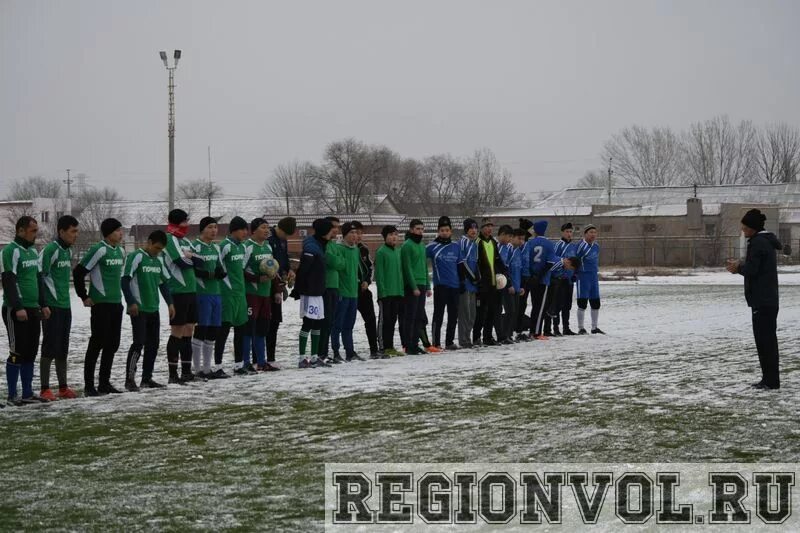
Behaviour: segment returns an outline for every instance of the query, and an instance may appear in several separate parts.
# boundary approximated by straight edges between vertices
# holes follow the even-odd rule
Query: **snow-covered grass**
[[[314,370],[295,370],[296,303],[288,303],[280,343],[279,361],[287,368],[280,372],[111,397],[84,399],[0,411],[0,462],[6,489],[0,507],[0,529],[90,529],[94,530],[215,529],[321,530],[324,462],[582,461],[589,462],[800,461],[798,341],[794,326],[800,317],[800,287],[784,283],[779,321],[783,388],[777,392],[756,392],[748,386],[760,376],[741,285],[722,285],[723,273],[692,276],[691,284],[604,283],[601,326],[609,336],[573,337],[507,347],[371,361]],[[88,334],[88,312],[77,307],[71,377],[78,384]],[[126,322],[114,380],[120,384],[129,326]],[[365,354],[367,345],[359,322],[356,348]],[[165,380],[165,358],[160,354],[157,379]]]

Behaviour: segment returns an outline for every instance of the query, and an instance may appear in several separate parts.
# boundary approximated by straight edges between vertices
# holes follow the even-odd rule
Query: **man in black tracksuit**
[[[484,218],[481,225],[479,237],[477,242],[478,254],[478,269],[480,273],[480,280],[478,286],[476,319],[473,329],[473,344],[478,345],[495,346],[499,343],[491,337],[495,318],[500,314],[498,292],[496,286],[496,274],[507,275],[507,269],[501,259],[497,242],[492,235],[494,226],[491,220]]]
[[[370,350],[370,357],[374,359],[378,358],[377,322],[372,292],[369,288],[372,282],[373,276],[373,262],[370,257],[370,252],[369,248],[363,241],[363,224],[357,221],[353,221],[352,224],[356,229],[358,236],[359,263],[358,274],[359,291],[357,308],[364,322],[367,337]]]
[[[272,296],[269,326],[266,338],[266,357],[267,361],[265,368],[269,371],[280,370],[276,362],[276,349],[278,332],[282,319],[282,306],[286,293],[286,285],[293,286],[295,274],[290,267],[287,238],[295,234],[297,225],[295,217],[286,217],[278,221],[277,227],[271,233],[267,240],[272,250],[273,258],[279,263],[278,278],[272,283]]]
[[[776,330],[779,305],[779,298],[776,250],[783,248],[775,235],[764,230],[766,218],[757,208],[747,212],[742,220],[742,229],[748,240],[745,262],[730,261],[727,267],[729,272],[744,276],[745,299],[752,312],[753,331],[763,377],[761,381],[752,385],[757,389],[768,390],[780,388],[779,371],[779,356]]]

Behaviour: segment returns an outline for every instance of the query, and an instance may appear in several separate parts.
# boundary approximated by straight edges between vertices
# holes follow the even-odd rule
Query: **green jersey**
[[[430,290],[430,284],[428,276],[426,252],[425,245],[421,242],[415,242],[412,238],[408,237],[400,247],[402,271],[405,287],[412,290],[420,287],[424,287]]]
[[[18,238],[3,248],[1,253],[2,259],[2,267],[0,271],[13,273],[16,277],[16,284],[21,306],[25,308],[38,308],[40,304],[39,283],[39,264],[38,253],[32,244],[26,246],[23,240]],[[3,297],[3,304],[8,307],[15,307],[15,303],[4,290]]]
[[[45,301],[48,306],[66,309],[70,309],[70,296],[69,291],[70,285],[72,253],[71,248],[56,240],[45,246],[39,257],[40,263],[39,267],[42,274],[45,288]]]
[[[95,303],[121,303],[122,295],[120,282],[124,265],[124,252],[121,246],[113,246],[103,240],[90,247],[79,263],[89,272],[90,284],[88,296]]]
[[[341,297],[350,298],[357,298],[359,293],[358,271],[360,260],[360,251],[356,245],[351,246],[347,244],[334,244],[340,247],[340,254],[345,263],[345,268],[339,275],[339,292]]]
[[[396,246],[394,247],[384,244],[376,251],[375,268],[375,276],[379,299],[390,297],[402,297],[404,293],[403,277],[402,273],[400,248]]]
[[[159,308],[159,286],[170,279],[170,275],[161,257],[153,257],[144,250],[140,248],[128,256],[125,261],[123,277],[130,277],[130,291],[134,301],[129,301],[128,304],[137,303],[140,312],[149,313],[156,313]]]
[[[244,245],[228,236],[222,242],[220,246],[220,260],[227,274],[222,283],[222,291],[223,299],[240,297],[244,298],[245,292],[244,269],[244,258],[245,256]]]
[[[260,245],[252,239],[248,239],[244,244],[245,255],[244,264],[245,270],[248,274],[261,276],[260,263],[265,257],[272,254],[272,248],[266,240]],[[263,282],[246,281],[246,294],[251,294],[264,297],[270,296],[271,286],[271,279]]]
[[[192,260],[184,255],[186,251],[194,252],[192,242],[185,238],[178,238],[177,236],[167,233],[167,245],[164,251],[164,261],[169,271],[171,278],[168,285],[172,294],[195,293],[197,290],[196,278]]]
[[[325,250],[326,268],[326,288],[335,289],[339,289],[339,280],[340,274],[346,269],[346,264],[342,252],[342,245],[334,241],[330,241]]]
[[[205,294],[220,295],[220,280],[215,277],[216,268],[220,265],[220,251],[219,246],[215,243],[206,243],[200,239],[196,239],[193,244],[194,253],[204,261],[199,269],[209,273],[211,277],[207,279],[196,277],[197,290],[197,294]]]

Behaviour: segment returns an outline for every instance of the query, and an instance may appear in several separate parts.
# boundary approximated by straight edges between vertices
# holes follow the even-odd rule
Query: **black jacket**
[[[773,233],[762,231],[749,239],[747,247],[746,258],[744,262],[740,263],[738,272],[744,277],[744,284],[745,296],[748,306],[752,308],[779,308],[779,296],[777,270],[777,259],[776,250],[782,249],[782,245]]]
[[[307,236],[303,243],[303,249],[293,291],[290,296],[298,300],[300,296],[320,296],[324,295],[325,289],[325,275],[326,271],[325,262],[325,248],[329,242],[316,236]]]
[[[360,254],[360,259],[358,273],[358,278],[359,284],[366,282],[367,284],[371,284],[373,277],[373,263],[370,257],[370,251],[367,245],[363,243],[359,243],[358,246]]]
[[[494,249],[494,274],[502,274],[507,275],[507,269],[500,256],[498,245],[496,240],[490,236],[487,240],[481,234],[476,242],[478,249],[478,265],[479,277],[478,288],[480,292],[483,292],[495,289],[495,276],[492,275],[492,271],[488,256],[484,247],[484,242],[489,241]]]

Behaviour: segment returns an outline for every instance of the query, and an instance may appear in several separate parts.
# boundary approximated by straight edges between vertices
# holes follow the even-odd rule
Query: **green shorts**
[[[222,323],[230,323],[233,327],[244,325],[248,320],[248,308],[246,298],[244,293],[240,294],[223,294],[222,311]]]

